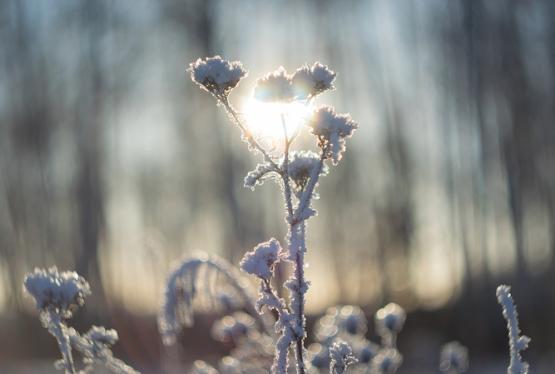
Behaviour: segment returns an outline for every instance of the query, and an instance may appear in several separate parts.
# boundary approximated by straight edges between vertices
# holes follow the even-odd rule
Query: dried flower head
[[[464,346],[458,342],[454,341],[446,344],[442,346],[440,356],[440,370],[445,373],[449,373],[458,374],[467,371],[468,367],[468,349]]]
[[[337,114],[333,108],[329,106],[322,106],[314,111],[312,118],[308,121],[308,125],[311,129],[312,134],[316,135],[318,139],[318,145],[327,152],[326,157],[332,159],[333,164],[336,165],[342,157],[342,155],[345,150],[345,139],[351,136],[354,130],[358,128],[358,124],[353,120],[349,114]]]
[[[33,273],[27,274],[24,280],[24,289],[35,299],[37,308],[42,311],[47,310],[52,310],[57,312],[64,318],[70,318],[75,310],[84,304],[85,297],[91,294],[89,283],[75,272],[66,271],[60,273],[55,266],[47,270],[36,268]]]
[[[275,264],[280,258],[282,249],[279,241],[272,237],[269,241],[261,243],[254,248],[253,251],[247,252],[244,256],[240,264],[241,269],[245,272],[259,277],[263,279],[268,279],[272,276]]]
[[[257,80],[256,86],[254,90],[254,95],[255,99],[265,102],[289,102],[295,100],[295,95],[293,90],[291,77],[281,65],[276,71],[267,74],[263,77]]]
[[[296,71],[292,77],[292,84],[296,99],[309,99],[327,90],[330,90],[334,88],[332,84],[337,74],[324,65],[319,62],[315,62],[310,68],[308,65],[303,66]]]
[[[192,80],[202,88],[216,96],[226,96],[239,82],[243,78],[248,74],[239,61],[235,61],[231,62],[223,59],[219,56],[215,56],[204,59],[199,59],[190,64],[189,70]]]

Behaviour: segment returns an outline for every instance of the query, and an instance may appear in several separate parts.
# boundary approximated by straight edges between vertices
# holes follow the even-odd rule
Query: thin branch
[[[228,113],[231,117],[233,121],[239,127],[248,143],[260,152],[261,152],[265,160],[271,164],[276,170],[280,170],[278,166],[273,159],[268,153],[256,140],[251,133],[242,122],[237,112],[231,105],[227,97],[223,96],[224,97],[216,97],[219,101],[224,107]]]

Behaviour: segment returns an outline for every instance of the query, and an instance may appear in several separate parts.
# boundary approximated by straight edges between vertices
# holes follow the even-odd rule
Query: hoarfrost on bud
[[[303,66],[296,71],[292,77],[292,83],[294,92],[297,99],[309,99],[327,90],[330,90],[334,88],[332,84],[337,74],[324,65],[319,62],[315,62],[310,68],[308,65]]]
[[[406,313],[398,304],[390,303],[385,306],[377,311],[375,317],[376,328],[379,334],[382,336],[389,334],[396,334],[400,332],[404,324],[406,317]]]
[[[379,351],[372,361],[371,368],[372,374],[391,374],[396,372],[401,365],[403,360],[401,355],[396,349],[390,348],[386,348]]]
[[[495,292],[499,303],[502,307],[503,311],[503,315],[507,322],[510,351],[510,364],[507,370],[508,374],[527,374],[529,371],[529,366],[527,362],[522,361],[521,352],[527,348],[530,341],[529,337],[521,335],[518,319],[518,314],[511,293],[510,294],[511,288],[506,285],[500,285]]]
[[[347,343],[343,341],[333,343],[329,350],[330,358],[330,373],[337,374],[341,374],[345,371],[348,366],[357,362],[357,360],[353,354],[351,347]]]
[[[118,340],[118,334],[116,330],[111,329],[107,329],[101,326],[92,326],[88,332],[84,336],[84,337],[100,344],[109,345],[114,345]]]
[[[293,90],[291,77],[281,65],[276,71],[267,74],[258,80],[254,92],[255,99],[264,102],[291,102],[296,98]]]
[[[204,59],[198,59],[193,63],[191,63],[188,71],[190,71],[192,80],[202,88],[211,93],[217,96],[226,96],[238,84],[241,79],[247,75],[247,72],[239,61],[235,61],[231,62],[227,60],[223,59],[219,56],[215,56]]]
[[[241,261],[240,266],[243,271],[267,280],[272,276],[275,264],[280,258],[282,249],[278,240],[272,237],[269,241],[261,243],[255,247],[252,251],[246,253]]]
[[[467,371],[468,367],[468,349],[464,346],[458,342],[454,341],[446,344],[442,346],[440,354],[440,370],[445,373],[455,374],[459,374]]]
[[[311,133],[318,137],[318,145],[327,152],[326,157],[331,159],[335,166],[341,159],[346,147],[346,138],[350,137],[354,130],[358,128],[358,124],[353,120],[349,114],[337,114],[333,108],[329,106],[322,106],[315,110],[307,125],[311,128]]]
[[[47,270],[35,268],[34,273],[28,273],[24,280],[24,288],[28,294],[32,296],[35,300],[37,309],[41,311],[52,310],[59,314],[63,318],[71,318],[73,311],[84,304],[85,297],[91,294],[90,287],[87,281],[75,272],[67,271],[59,272],[55,266]]]
[[[293,182],[295,191],[300,192],[305,188],[311,177],[313,170],[319,167],[320,159],[319,155],[312,151],[294,151],[289,154],[289,159],[287,167],[287,171],[289,176]],[[320,172],[320,176],[324,176],[328,174],[329,168],[324,164]],[[281,163],[283,166],[283,159]]]

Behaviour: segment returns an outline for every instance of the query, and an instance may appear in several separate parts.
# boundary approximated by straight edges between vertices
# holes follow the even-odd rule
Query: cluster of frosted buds
[[[308,123],[312,133],[318,137],[318,146],[326,152],[326,157],[332,160],[332,164],[336,165],[342,157],[346,147],[346,138],[350,137],[354,130],[358,128],[358,124],[353,120],[349,114],[337,114],[333,108],[329,106],[322,106],[316,109]]]
[[[295,192],[299,193],[303,191],[310,179],[313,171],[317,168],[320,161],[319,157],[315,152],[309,151],[294,151],[289,154],[289,161],[287,167],[287,172],[294,184]],[[323,165],[320,172],[320,176],[328,175],[329,170],[328,165]],[[281,163],[283,166],[283,161]]]
[[[325,91],[333,89],[333,84],[336,74],[326,66],[316,61],[312,67],[305,65],[298,69],[294,74],[290,75],[283,67],[279,67],[276,71],[269,73],[258,80],[254,92],[254,96],[257,100],[265,102],[290,102],[296,100],[308,100]]]
[[[406,317],[405,311],[398,305],[394,303],[390,303],[385,306],[376,312],[375,319],[376,328],[379,335],[385,340],[384,345],[392,347],[395,345],[395,337],[401,330],[404,324]]]
[[[306,65],[298,69],[292,77],[292,84],[296,98],[301,99],[311,98],[325,91],[334,89],[333,84],[332,84],[336,76],[336,73],[332,71],[326,66],[318,62],[316,62],[310,67]]]
[[[275,263],[282,257],[282,249],[280,244],[274,237],[268,241],[261,243],[255,247],[252,251],[246,253],[241,261],[240,266],[243,271],[249,274],[257,276],[262,279],[267,280],[273,275],[274,267]]]
[[[24,288],[35,300],[37,308],[42,311],[52,311],[58,314],[63,318],[71,318],[75,310],[84,304],[84,298],[91,294],[90,287],[87,281],[75,272],[59,272],[55,266],[47,270],[36,268],[33,273],[27,274],[24,280]]]
[[[355,364],[357,360],[353,354],[351,347],[347,343],[343,341],[339,341],[334,343],[329,349],[330,359],[330,373],[335,374],[342,374],[346,370],[349,365]]]
[[[215,56],[210,58],[200,59],[190,64],[189,70],[192,80],[205,90],[219,98],[227,96],[232,89],[237,86],[240,80],[246,76],[247,72],[239,61],[235,61],[231,62],[223,59],[219,56]]]
[[[403,360],[401,354],[395,349],[386,348],[379,351],[372,361],[371,372],[374,374],[391,374],[396,372],[401,365]]]
[[[441,348],[440,357],[440,369],[443,373],[456,374],[464,373],[468,368],[468,349],[464,346],[458,342],[454,341],[446,344]]]
[[[212,328],[212,336],[217,340],[223,342],[236,342],[249,334],[249,332],[255,328],[255,320],[247,314],[242,312],[237,312],[232,315],[228,315],[217,321]]]

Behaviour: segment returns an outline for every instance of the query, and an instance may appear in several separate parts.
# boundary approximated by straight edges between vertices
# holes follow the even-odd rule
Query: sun
[[[311,106],[300,102],[284,103],[266,103],[250,98],[245,103],[243,109],[243,113],[246,123],[248,129],[258,141],[262,141],[276,147],[285,140],[282,118],[285,122],[286,133],[289,139],[297,133],[308,118],[312,111]]]

